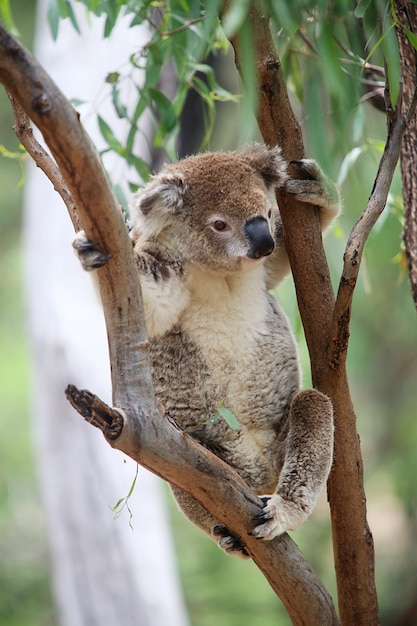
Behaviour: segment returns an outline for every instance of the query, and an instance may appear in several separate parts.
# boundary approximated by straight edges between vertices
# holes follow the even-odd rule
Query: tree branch
[[[349,327],[351,304],[365,244],[372,229],[385,206],[395,169],[399,158],[404,131],[406,127],[406,120],[396,112],[393,112],[384,151],[380,163],[371,195],[365,208],[352,230],[346,246],[343,269],[334,310],[329,349],[329,362],[332,368],[338,369],[346,360],[349,334]]]
[[[123,429],[124,421],[124,417],[119,410],[113,409],[107,405],[94,394],[86,390],[79,390],[73,385],[68,385],[65,391],[66,396],[70,403],[76,411],[82,415],[86,421],[100,429],[108,440],[115,440],[120,436]]]
[[[284,229],[285,241],[295,283],[298,303],[310,356],[313,385],[331,398],[334,410],[335,427],[334,462],[328,485],[328,491],[332,520],[333,541],[341,623],[368,626],[379,623],[374,571],[374,552],[372,536],[366,520],[366,501],[363,483],[363,465],[354,412],[344,364],[336,371],[330,365],[327,358],[334,310],[334,296],[320,231],[318,215],[310,206],[295,201],[284,193],[276,193]],[[254,54],[259,93],[258,123],[264,141],[270,145],[280,145],[287,160],[299,159],[305,155],[300,126],[296,121],[290,105],[280,61],[269,28],[269,18],[256,2],[251,9],[248,20],[252,28]],[[232,40],[238,69],[243,57],[238,33]],[[345,328],[348,332],[348,319]]]
[[[395,0],[394,3],[396,15],[402,27],[397,26],[396,30],[399,47],[403,88],[402,114],[408,117],[408,123],[404,135],[401,152],[401,173],[405,215],[404,234],[404,241],[412,294],[416,309],[417,309],[417,188],[415,172],[415,156],[417,140],[417,114],[415,104],[417,93],[417,53],[409,41],[404,28],[417,34],[417,5],[409,0],[400,1]]]
[[[271,542],[260,542],[246,534],[253,525],[253,515],[260,511],[260,500],[249,492],[238,475],[228,466],[162,416],[156,404],[152,384],[139,279],[133,256],[131,242],[96,151],[81,125],[76,112],[43,69],[0,25],[0,80],[41,131],[76,205],[81,224],[87,235],[106,254],[111,254],[111,260],[97,272],[108,334],[113,390],[113,404],[123,410],[117,412],[117,420],[124,419],[121,434],[115,439],[108,439],[109,443],[152,471],[190,493],[223,522],[245,543],[248,551],[284,603],[294,624],[317,625],[337,624],[337,617],[330,597],[287,534]],[[82,393],[81,409],[87,416],[97,404],[101,408],[94,415],[94,424],[105,430],[113,424],[114,416],[101,401]]]
[[[56,164],[47,152],[35,138],[30,122],[29,118],[19,103],[10,92],[8,93],[15,119],[15,123],[13,129],[16,135],[35,163],[45,174],[61,197],[67,209],[75,231],[78,232],[81,228],[77,211],[70,193]]]

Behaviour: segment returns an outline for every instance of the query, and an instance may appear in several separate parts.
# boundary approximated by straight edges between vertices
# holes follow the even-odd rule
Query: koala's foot
[[[302,524],[311,511],[306,511],[293,502],[284,500],[279,494],[274,494],[270,496],[261,496],[264,506],[263,510],[253,518],[256,525],[254,529],[247,534],[258,539],[271,540],[280,535],[288,530],[294,530]]]
[[[216,524],[212,530],[212,535],[216,538],[218,538],[218,546],[223,549],[226,553],[236,555],[242,558],[250,558],[245,548],[242,543],[231,534],[227,527],[222,524]]]
[[[284,462],[279,479],[276,492],[272,495],[260,496],[265,508],[254,518],[255,527],[249,534],[259,539],[270,540],[289,530],[297,529],[310,515],[327,480],[332,463],[333,443],[333,410],[329,398],[315,389],[308,389],[297,393],[291,402],[289,416],[289,428],[286,440],[286,450]]]
[[[93,271],[99,269],[104,266],[111,257],[111,255],[105,255],[97,248],[95,244],[88,239],[83,231],[79,231],[72,243],[73,248],[85,271]]]

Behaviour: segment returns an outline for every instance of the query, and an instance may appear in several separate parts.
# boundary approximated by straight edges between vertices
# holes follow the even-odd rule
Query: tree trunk
[[[415,157],[417,153],[417,112],[414,113],[407,126],[404,136],[401,154],[401,167],[402,185],[405,215],[404,232],[404,240],[412,294],[417,309],[417,182],[415,168]],[[403,98],[402,107],[404,114],[408,111],[415,96],[415,91],[417,83],[417,52],[410,43],[403,28],[396,28],[401,60],[401,70],[403,82]],[[395,0],[395,7],[397,16],[402,25],[413,33],[417,33],[417,5],[410,0]]]

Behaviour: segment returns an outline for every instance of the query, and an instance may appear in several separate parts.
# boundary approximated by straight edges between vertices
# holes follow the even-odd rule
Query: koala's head
[[[229,273],[249,268],[270,254],[275,247],[274,234],[278,210],[271,192],[276,187],[282,186],[287,179],[286,166],[279,149],[255,145],[244,150],[225,153],[206,153],[187,158],[165,168],[141,191],[137,194],[133,202],[135,231],[140,238],[156,240],[177,251],[184,259],[211,271]]]

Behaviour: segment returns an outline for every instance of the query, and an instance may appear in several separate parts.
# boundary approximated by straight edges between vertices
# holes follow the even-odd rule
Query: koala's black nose
[[[246,223],[244,229],[249,241],[250,247],[248,256],[251,258],[256,259],[270,255],[273,251],[275,247],[275,242],[270,232],[269,225],[266,219],[262,217],[256,217]]]

